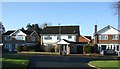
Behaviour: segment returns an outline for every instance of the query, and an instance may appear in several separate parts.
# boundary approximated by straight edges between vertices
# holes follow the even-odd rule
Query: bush
[[[53,46],[48,46],[44,47],[45,52],[55,52],[55,50]]]
[[[24,46],[23,49],[23,51],[29,51],[29,47],[28,46]]]
[[[83,47],[83,51],[86,53],[93,53],[94,51],[94,47],[92,46],[86,45]]]
[[[23,46],[16,46],[16,50],[17,52],[21,52],[23,50]]]

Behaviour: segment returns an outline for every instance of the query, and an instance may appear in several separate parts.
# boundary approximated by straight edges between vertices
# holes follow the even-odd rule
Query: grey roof
[[[14,30],[9,30],[6,32],[2,34],[5,35],[9,35],[13,33],[14,32],[16,31]]]
[[[44,34],[79,34],[79,26],[48,26],[44,28],[41,33]]]

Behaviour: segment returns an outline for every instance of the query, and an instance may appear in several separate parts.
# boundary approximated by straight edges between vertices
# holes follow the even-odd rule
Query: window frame
[[[113,35],[112,36],[112,40],[119,40],[119,35],[115,34]],[[114,39],[113,37],[114,35]]]
[[[68,39],[72,39],[72,35],[68,35]]]
[[[100,40],[108,40],[108,35],[99,35],[98,38]]]

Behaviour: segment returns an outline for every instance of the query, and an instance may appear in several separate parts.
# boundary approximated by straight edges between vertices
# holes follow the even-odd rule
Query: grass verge
[[[120,69],[120,60],[98,60],[94,61],[90,61],[89,64],[101,69]]]
[[[17,69],[19,68],[23,69],[27,69],[29,63],[29,59],[25,56],[19,55],[3,55],[1,59],[0,60],[1,62],[2,60],[2,69],[7,69],[5,68],[13,67]]]

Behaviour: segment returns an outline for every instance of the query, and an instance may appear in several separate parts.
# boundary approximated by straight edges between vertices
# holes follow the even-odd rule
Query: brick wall
[[[120,44],[120,34],[119,36],[119,40],[112,40],[112,35],[108,35],[108,40],[98,40],[98,36],[96,34],[95,39],[95,45],[96,43],[105,44],[112,44],[110,43],[115,44]]]

